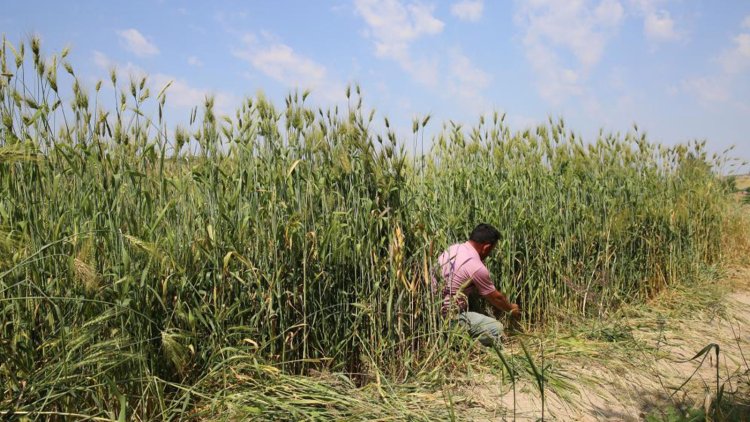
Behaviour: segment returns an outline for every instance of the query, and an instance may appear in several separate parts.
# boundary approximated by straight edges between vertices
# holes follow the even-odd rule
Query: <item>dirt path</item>
[[[597,421],[678,420],[669,417],[690,414],[712,414],[711,404],[717,393],[717,363],[715,346],[706,351],[704,363],[698,368],[704,356],[690,360],[710,343],[718,345],[719,389],[723,384],[722,420],[750,420],[750,316],[750,268],[731,271],[716,292],[696,299],[702,292],[687,292],[660,299],[660,308],[655,304],[646,312],[635,312],[604,327],[605,336],[566,335],[540,341],[534,358],[537,366],[545,366],[548,379],[546,389],[545,420],[576,421]],[[457,410],[461,420],[538,420],[542,414],[542,404],[539,390],[532,377],[527,374],[515,384],[515,398],[508,378],[496,373],[476,379],[460,389]],[[518,348],[511,344],[506,352],[518,362]],[[540,362],[539,353],[542,349],[546,355],[544,363]],[[627,331],[618,331],[617,327],[628,327]]]

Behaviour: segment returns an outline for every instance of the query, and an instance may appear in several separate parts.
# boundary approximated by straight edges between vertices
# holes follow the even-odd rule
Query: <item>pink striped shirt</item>
[[[491,280],[489,272],[483,263],[478,253],[470,243],[466,242],[461,244],[454,244],[441,254],[438,259],[440,276],[442,280],[432,280],[444,283],[442,292],[443,298],[442,312],[446,313],[453,305],[461,312],[468,310],[467,296],[476,292],[483,296],[494,292],[496,288]],[[464,290],[460,289],[465,285]]]

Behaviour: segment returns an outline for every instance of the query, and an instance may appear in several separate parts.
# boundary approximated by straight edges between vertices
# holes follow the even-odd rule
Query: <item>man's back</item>
[[[470,243],[453,244],[438,257],[439,272],[444,284],[442,291],[443,299],[442,312],[447,313],[454,305],[459,312],[467,311],[468,306],[467,297],[475,291],[484,296],[496,290],[489,274],[478,253]]]

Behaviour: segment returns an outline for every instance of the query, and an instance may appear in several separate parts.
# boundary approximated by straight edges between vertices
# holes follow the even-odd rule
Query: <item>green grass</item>
[[[704,141],[670,147],[651,142],[638,130],[585,142],[559,120],[522,132],[512,132],[499,114],[480,119],[473,128],[446,123],[424,155],[409,154],[423,146],[428,118],[415,120],[413,139],[399,139],[385,119],[382,131],[356,91],[347,93],[347,109],[321,110],[306,105],[306,93],[290,93],[282,109],[260,96],[246,99],[233,116],[216,116],[211,98],[191,115],[191,126],[172,131],[162,117],[168,89],[153,97],[145,79],[122,82],[112,73],[113,108],[100,82],[92,92],[80,82],[65,55],[43,57],[38,39],[24,45],[2,45],[0,91],[0,377],[3,387],[0,406],[4,411],[74,413],[107,418],[168,419],[221,403],[235,388],[248,412],[288,412],[290,405],[309,416],[340,408],[345,394],[293,376],[315,371],[341,373],[355,385],[377,385],[381,403],[392,403],[387,386],[417,379],[438,380],[455,365],[454,353],[465,353],[446,332],[428,283],[434,258],[452,242],[461,241],[478,221],[494,224],[503,236],[497,252],[487,263],[499,287],[524,309],[524,326],[542,324],[560,314],[583,317],[603,314],[624,303],[643,301],[666,288],[692,279],[702,265],[716,262],[721,255],[722,218],[727,201],[723,185],[713,171],[725,158],[706,156]],[[57,80],[60,65],[73,89],[63,90]]]

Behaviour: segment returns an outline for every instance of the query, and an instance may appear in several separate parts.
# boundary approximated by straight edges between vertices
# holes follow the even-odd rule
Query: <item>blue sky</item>
[[[733,156],[750,161],[750,0],[573,0],[485,1],[481,0],[223,1],[1,1],[0,31],[14,44],[38,33],[48,54],[71,46],[70,60],[79,74],[93,86],[97,79],[106,79],[112,65],[125,74],[148,73],[155,90],[172,80],[167,96],[173,121],[180,121],[209,93],[215,96],[219,111],[230,114],[243,98],[262,91],[281,107],[285,95],[294,88],[312,89],[311,101],[323,106],[343,102],[345,85],[356,82],[361,86],[366,105],[397,124],[403,134],[410,132],[412,118],[431,114],[433,131],[449,119],[469,125],[494,110],[506,112],[508,124],[518,130],[551,117],[564,117],[566,125],[591,140],[601,128],[606,132],[628,131],[635,123],[653,140],[671,144],[705,138],[711,151],[720,152],[734,144]]]

